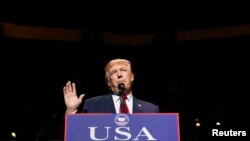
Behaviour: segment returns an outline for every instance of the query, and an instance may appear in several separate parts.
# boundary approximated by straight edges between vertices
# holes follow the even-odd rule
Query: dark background
[[[16,38],[7,37],[3,25],[1,33],[1,65],[0,104],[1,108],[0,129],[0,140],[12,140],[10,134],[13,130],[17,135],[16,140],[63,140],[64,128],[64,116],[65,108],[62,89],[66,82],[70,80],[76,82],[78,94],[85,93],[87,98],[108,93],[104,78],[104,65],[111,59],[117,57],[131,59],[135,76],[135,80],[132,93],[139,98],[159,105],[161,112],[178,112],[180,117],[181,141],[194,141],[215,140],[219,137],[211,137],[211,129],[216,128],[227,131],[231,129],[238,131],[249,130],[249,114],[250,106],[248,98],[249,92],[249,59],[250,34],[245,34],[226,37],[207,39],[195,39],[187,41],[182,40],[177,36],[183,31],[192,31],[198,29],[214,29],[232,26],[246,25],[250,24],[250,17],[241,15],[193,16],[182,14],[175,16],[156,17],[152,15],[137,15],[142,18],[122,18],[110,20],[110,17],[88,18],[80,14],[76,15],[48,15],[38,16],[12,14],[1,17],[1,23],[12,23],[18,25],[23,25],[41,27],[71,29],[86,29],[130,36],[148,34],[155,34],[154,39],[151,43],[139,45],[105,43],[97,36],[96,41],[83,36],[81,40],[75,42]],[[195,126],[197,117],[201,124],[200,128]],[[215,125],[216,121],[221,123],[220,127]],[[247,32],[250,28],[245,28]]]

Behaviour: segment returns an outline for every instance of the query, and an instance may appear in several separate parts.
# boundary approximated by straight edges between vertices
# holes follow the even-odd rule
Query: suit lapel
[[[142,113],[143,111],[142,107],[143,105],[141,103],[137,98],[133,97],[133,113]]]
[[[104,99],[106,100],[103,101],[103,105],[104,107],[102,108],[106,107],[105,110],[106,108],[106,112],[115,113],[116,113],[116,112],[113,100],[112,95],[113,94],[109,94],[105,96]]]

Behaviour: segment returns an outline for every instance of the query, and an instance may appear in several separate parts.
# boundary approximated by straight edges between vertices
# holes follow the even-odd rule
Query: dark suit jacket
[[[107,94],[109,95],[104,95],[91,98],[86,100],[83,107],[84,112],[91,113],[116,113],[114,103],[112,98],[112,94]],[[156,105],[152,104],[152,103],[141,100],[138,99],[133,96],[133,113],[158,113],[159,111],[159,107]]]

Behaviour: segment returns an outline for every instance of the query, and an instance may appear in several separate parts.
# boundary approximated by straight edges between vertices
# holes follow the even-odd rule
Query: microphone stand
[[[125,89],[125,85],[122,83],[118,85],[119,91],[118,93],[121,104],[122,109],[122,113],[125,113],[125,104],[126,100],[125,102],[123,97],[122,97],[124,89]]]

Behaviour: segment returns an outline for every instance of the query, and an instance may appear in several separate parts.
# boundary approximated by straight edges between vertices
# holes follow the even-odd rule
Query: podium
[[[64,141],[180,141],[179,117],[179,113],[151,113],[129,114],[99,114],[101,113],[95,114],[83,114],[65,114],[65,128]]]

